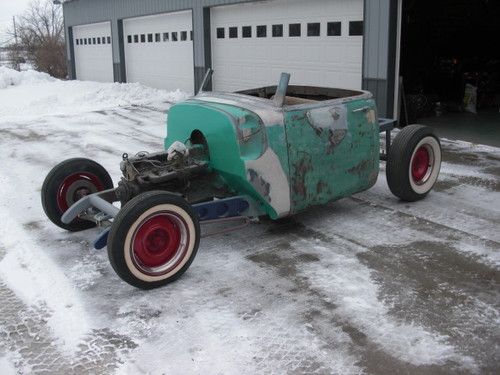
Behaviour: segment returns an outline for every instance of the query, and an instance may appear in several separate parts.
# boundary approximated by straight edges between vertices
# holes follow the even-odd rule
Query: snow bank
[[[87,81],[65,81],[56,79],[44,73],[32,71],[20,72],[7,68],[1,67],[0,74],[0,119],[7,120],[14,120],[34,118],[50,115],[69,115],[112,108],[137,105],[149,105],[162,109],[166,109],[165,102],[172,103],[187,99],[189,95],[179,90],[171,92],[144,86],[138,83],[103,83]]]
[[[21,72],[5,67],[0,67],[0,89],[4,89],[10,86],[26,85],[30,85],[43,83],[52,82],[56,81],[56,79],[45,73],[39,72],[32,70],[21,71]]]

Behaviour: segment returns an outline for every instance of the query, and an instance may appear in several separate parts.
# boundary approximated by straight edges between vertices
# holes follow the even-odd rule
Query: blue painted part
[[[107,227],[104,231],[102,231],[94,241],[94,245],[93,243],[95,249],[100,250],[107,246],[107,243],[108,235],[110,231],[111,227]]]
[[[247,210],[250,206],[247,200],[242,197],[233,197],[196,204],[192,206],[194,210],[198,215],[199,221],[203,221],[229,217],[241,216],[241,214]],[[107,240],[111,227],[108,227],[98,235],[93,244],[95,249],[100,250],[107,246]]]
[[[248,209],[250,205],[246,199],[242,197],[232,197],[229,198],[200,203],[192,206],[194,210],[198,215],[200,221],[210,220],[222,218],[239,216]]]

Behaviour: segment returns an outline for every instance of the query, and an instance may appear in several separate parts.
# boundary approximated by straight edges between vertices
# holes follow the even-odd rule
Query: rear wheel
[[[96,192],[113,188],[113,184],[111,178],[105,169],[99,164],[89,159],[81,158],[72,158],[64,161],[55,166],[46,177],[42,186],[41,193],[42,206],[47,216],[53,223],[62,228],[71,231],[78,231],[94,227],[95,223],[89,221],[77,219],[68,224],[62,222],[61,217],[66,210],[75,202],[85,196]]]
[[[187,270],[194,259],[198,248],[200,237],[200,229],[197,216],[187,202],[180,197],[160,191],[153,191],[141,194],[128,202],[120,211],[113,222],[108,239],[108,255],[112,266],[116,273],[125,281],[133,286],[143,289],[150,289],[164,285],[177,279]]]
[[[440,170],[441,162],[441,148],[439,140],[432,128],[420,125],[411,125],[402,129],[396,137],[390,149],[387,161],[386,174],[389,187],[392,193],[403,200],[408,201],[416,201],[424,198],[433,187],[437,179]]]

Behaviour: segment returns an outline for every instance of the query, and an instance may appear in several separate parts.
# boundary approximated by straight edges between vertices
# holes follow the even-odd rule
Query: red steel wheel
[[[66,177],[61,183],[57,192],[57,203],[59,208],[63,213],[75,202],[85,196],[103,190],[103,186],[102,183],[97,176],[92,173],[86,172],[77,172]]]
[[[431,160],[433,162],[433,158],[431,159],[432,149],[429,148],[428,145],[423,145],[418,148],[415,152],[412,159],[411,164],[411,172],[413,180],[416,184],[420,184],[424,183],[429,176],[432,168]]]
[[[153,191],[141,194],[126,203],[114,220],[108,238],[108,255],[111,264],[116,273],[126,282],[138,288],[147,289],[158,287],[173,281],[179,277],[188,269],[196,254],[199,245],[200,233],[198,218],[188,203],[181,197],[160,191]]]
[[[112,180],[106,170],[99,164],[89,159],[81,158],[72,158],[64,161],[55,166],[45,178],[41,191],[41,197],[43,209],[48,217],[53,223],[62,228],[71,231],[77,231],[87,229],[95,226],[95,223],[79,219],[75,219],[69,224],[62,223],[61,218],[63,214],[73,203],[87,195],[100,191],[113,188]]]
[[[187,236],[188,227],[182,218],[176,214],[164,212],[145,219],[136,230],[132,238],[133,253],[132,260],[136,266],[149,275],[159,275],[167,273],[173,269],[185,255],[189,244]]]
[[[405,201],[415,201],[424,198],[432,188],[437,180],[439,174],[441,162],[441,148],[440,143],[432,128],[420,125],[409,125],[401,130],[397,135],[390,149],[386,166],[386,173],[388,185],[393,194]]]

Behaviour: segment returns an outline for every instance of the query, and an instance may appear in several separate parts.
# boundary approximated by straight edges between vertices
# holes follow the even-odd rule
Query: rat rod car
[[[260,88],[234,93],[200,92],[192,98],[171,107],[168,114],[165,151],[154,153],[141,152],[132,157],[124,153],[120,167],[123,175],[115,189],[109,175],[103,167],[90,159],[76,158],[63,161],[52,169],[44,181],[41,194],[44,211],[53,223],[69,231],[77,231],[97,226],[105,227],[93,245],[98,249],[107,246],[110,263],[120,277],[133,286],[145,289],[161,286],[176,279],[186,271],[196,255],[201,235],[200,224],[236,221],[231,231],[248,223],[249,218],[266,215],[273,219],[289,216],[315,205],[321,205],[370,188],[375,184],[379,171],[379,159],[386,160],[387,185],[395,195],[404,201],[416,201],[426,196],[436,181],[441,165],[441,149],[439,140],[430,128],[418,125],[407,126],[398,133],[391,146],[392,120],[378,119],[374,100],[369,92],[305,86],[288,86],[290,75],[283,73],[278,86]],[[380,150],[380,132],[386,132],[385,150]],[[205,77],[202,88],[210,77],[210,70]],[[121,202],[121,209],[115,206],[113,202]]]

